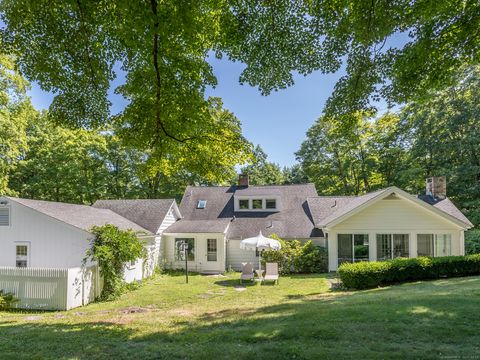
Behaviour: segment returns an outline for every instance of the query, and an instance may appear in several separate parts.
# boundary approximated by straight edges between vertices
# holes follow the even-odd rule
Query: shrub
[[[125,266],[128,262],[136,260],[139,258],[145,258],[146,254],[144,247],[133,231],[123,231],[112,225],[108,224],[101,227],[93,227],[92,232],[95,236],[92,242],[91,248],[87,250],[85,262],[89,259],[97,262],[103,279],[103,287],[100,299],[107,300],[113,299],[119,296],[125,288],[123,277]]]
[[[7,310],[11,308],[12,308],[13,304],[19,301],[18,300],[12,293],[7,293],[2,290],[0,290],[0,311]]]
[[[465,252],[467,255],[472,254],[480,253],[480,229],[472,229],[465,232]]]
[[[306,273],[319,273],[326,272],[328,268],[328,261],[326,249],[314,245],[311,239],[304,244],[297,240],[283,240],[273,234],[271,237],[279,240],[282,246],[281,250],[277,251],[271,250],[262,251],[262,264],[269,262],[274,262],[279,264],[279,271],[283,274]]]
[[[475,275],[480,275],[480,254],[473,255],[440,257],[436,258],[429,257],[409,258],[402,258],[380,262],[370,262],[348,263],[343,264],[339,267],[338,272],[343,283],[347,288],[360,289],[365,289],[395,283],[413,281],[418,280]]]

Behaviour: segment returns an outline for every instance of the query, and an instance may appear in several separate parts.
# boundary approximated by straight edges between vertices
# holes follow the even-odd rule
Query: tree
[[[384,100],[389,104],[419,101],[434,90],[444,89],[458,81],[457,69],[464,65],[475,65],[479,63],[480,43],[477,30],[480,24],[480,4],[476,1],[455,0],[439,2],[401,0],[297,1],[237,1],[231,4],[232,18],[226,31],[226,44],[222,47],[232,59],[247,63],[240,80],[258,88],[265,94],[292,85],[294,72],[306,75],[317,70],[323,73],[332,73],[344,68],[346,73],[337,83],[326,109],[326,115],[351,115],[361,110],[372,110],[377,101]]]
[[[410,103],[401,114],[408,127],[407,131],[411,137],[411,145],[408,162],[412,164],[411,168],[422,179],[431,176],[445,175],[447,179],[447,189],[449,197],[466,213],[474,224],[480,223],[480,172],[480,124],[477,117],[480,112],[480,100],[478,96],[478,89],[480,85],[480,67],[463,69],[459,74],[463,74],[462,81],[446,90],[432,94],[429,101],[421,103]],[[422,189],[424,182],[419,182],[418,187]]]
[[[222,105],[218,99],[205,99],[205,88],[217,84],[211,68],[206,60],[210,50],[220,41],[220,27],[229,3],[219,0],[193,2],[185,1],[164,1],[152,0],[147,2],[124,0],[109,2],[82,0],[52,3],[46,0],[31,0],[23,1],[3,0],[0,6],[1,19],[7,24],[2,33],[4,51],[18,54],[18,63],[27,78],[38,83],[44,90],[53,91],[56,95],[50,108],[50,116],[63,124],[89,129],[112,122],[118,130],[117,134],[127,143],[148,154],[149,167],[168,174],[178,167],[212,181],[227,181],[231,173],[224,168],[244,163],[250,149],[249,145],[242,136],[239,122],[231,114],[221,109]],[[119,72],[125,73],[125,83],[113,89],[128,101],[127,108],[110,118],[108,94],[111,82]]]
[[[8,185],[10,175],[15,169],[18,159],[27,148],[27,144],[25,130],[28,120],[36,115],[36,114],[29,100],[26,96],[26,91],[28,84],[25,80],[18,72],[15,65],[14,58],[0,54],[0,194],[14,195],[15,193]]]
[[[268,156],[258,144],[253,151],[253,155],[254,159],[252,164],[246,166],[241,169],[241,172],[249,175],[249,181],[251,185],[270,185],[277,184],[275,185],[283,184],[285,179],[282,170],[279,165],[271,162],[267,160]]]

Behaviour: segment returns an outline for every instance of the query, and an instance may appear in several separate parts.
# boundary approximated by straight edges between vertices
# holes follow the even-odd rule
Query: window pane
[[[417,252],[418,256],[434,256],[434,250],[433,252],[434,247],[433,245],[434,239],[434,235],[432,234],[417,234]]]
[[[217,239],[208,239],[207,242],[207,261],[217,261]]]
[[[244,200],[239,200],[239,208],[242,209],[249,209],[249,200],[247,199],[242,199]]]
[[[26,268],[27,266],[27,261],[25,260],[17,260],[16,263],[16,267],[22,268]]]
[[[369,241],[368,234],[355,234],[354,237],[354,260],[355,262],[362,261],[368,261],[369,259]]]
[[[403,257],[409,257],[409,234],[393,234],[393,256],[394,258]]]
[[[175,259],[178,261],[185,261],[185,254],[183,250],[182,245],[185,241],[188,247],[187,252],[187,257],[188,261],[194,261],[195,259],[195,243],[193,238],[176,238],[175,241]]]
[[[435,256],[450,256],[451,254],[451,234],[438,234],[436,235],[435,246]]]
[[[384,260],[391,259],[392,248],[391,247],[391,234],[378,234],[376,235],[377,245],[377,260],[380,261]]]
[[[17,245],[16,248],[16,255],[19,256],[27,256],[27,246],[23,245]]]
[[[262,209],[262,199],[253,199],[252,202],[252,208],[255,209]]]
[[[276,200],[274,199],[267,199],[266,202],[266,208],[269,209],[276,209]]]
[[[352,234],[338,234],[338,263],[339,265],[345,262],[353,262]]]
[[[206,206],[206,202],[208,201],[204,200],[199,200],[197,204],[197,208],[200,209],[204,209]]]

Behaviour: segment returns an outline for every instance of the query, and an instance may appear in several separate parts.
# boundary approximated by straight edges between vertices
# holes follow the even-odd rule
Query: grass
[[[190,277],[190,284],[186,285],[181,275],[161,275],[147,281],[142,287],[123,296],[118,301],[94,304],[64,312],[34,313],[0,312],[0,359],[102,359],[106,358],[127,359],[173,359],[177,358],[222,359],[242,358],[246,359],[369,358],[480,358],[480,277],[459,278],[406,284],[387,288],[356,292],[330,291],[326,275],[282,277],[279,286],[246,285],[244,291],[238,291],[238,275],[234,274],[225,278],[195,275]]]

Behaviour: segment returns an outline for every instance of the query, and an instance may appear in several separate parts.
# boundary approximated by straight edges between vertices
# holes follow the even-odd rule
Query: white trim
[[[337,225],[347,219],[388,196],[389,196],[393,193],[397,194],[401,198],[411,202],[423,208],[432,212],[442,218],[452,223],[459,228],[465,230],[471,228],[469,225],[458,219],[433,206],[394,186],[392,186],[384,190],[364,203],[354,208],[346,213],[324,225],[322,228],[326,230]]]

